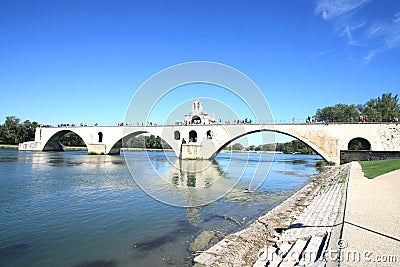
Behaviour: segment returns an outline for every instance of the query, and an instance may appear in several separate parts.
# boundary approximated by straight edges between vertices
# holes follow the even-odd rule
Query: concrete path
[[[360,165],[358,162],[353,162],[351,166],[350,177],[348,185],[347,198],[342,239],[340,246],[344,248],[340,252],[341,258],[341,262],[340,266],[400,266],[400,169],[373,179],[365,178]]]

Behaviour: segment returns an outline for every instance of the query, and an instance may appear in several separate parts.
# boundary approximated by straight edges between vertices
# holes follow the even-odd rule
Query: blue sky
[[[316,109],[337,103],[360,104],[387,92],[400,93],[400,0],[339,0],[215,1],[95,1],[88,0],[29,1],[1,0],[0,5],[0,81],[1,99],[0,118],[3,122],[5,117],[11,115],[48,124],[88,122],[87,123],[113,124],[124,120],[124,113],[134,93],[146,79],[164,68],[187,61],[215,61],[234,67],[250,77],[264,93],[276,121],[289,121],[295,116],[299,121],[315,114]],[[187,99],[197,98],[197,92],[188,85]],[[209,113],[219,113],[206,107]],[[205,97],[206,88],[199,97]]]

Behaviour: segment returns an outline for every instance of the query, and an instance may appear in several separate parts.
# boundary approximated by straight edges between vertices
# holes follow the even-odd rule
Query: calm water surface
[[[229,181],[244,177],[229,194],[206,206],[191,208],[176,207],[162,203],[149,196],[140,189],[131,176],[123,156],[98,156],[88,155],[84,152],[20,152],[12,150],[0,150],[0,266],[184,266],[190,266],[192,262],[192,255],[187,249],[189,244],[202,230],[212,230],[222,235],[236,231],[258,216],[277,205],[307,183],[310,175],[318,173],[314,166],[316,161],[320,160],[320,156],[277,154],[273,160],[272,168],[268,176],[257,190],[247,190],[246,179],[251,179],[259,163],[259,175],[266,175],[272,160],[272,156],[263,154],[220,153],[207,172],[196,176],[175,170],[162,152],[125,152],[127,158],[138,163],[135,167],[145,177],[156,180],[154,169],[170,182],[171,186],[157,188],[157,195],[164,199],[173,198],[172,188],[204,186],[212,192],[212,182],[223,173],[223,178]],[[190,195],[179,200],[191,203],[202,196]],[[154,168],[139,163],[149,156]],[[166,156],[173,158],[172,154]]]

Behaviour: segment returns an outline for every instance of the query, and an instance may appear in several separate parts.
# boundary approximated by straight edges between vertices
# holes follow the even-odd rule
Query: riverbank
[[[339,166],[327,167],[325,171],[313,177],[309,183],[293,195],[279,205],[260,217],[243,229],[226,237],[215,245],[207,250],[198,253],[194,260],[196,266],[264,266],[268,263],[270,267],[281,264],[291,266],[299,263],[305,265],[322,259],[321,253],[330,241],[335,242],[337,235],[332,235],[333,227],[341,216],[339,216],[346,183],[349,174],[350,164]]]
[[[7,149],[18,150],[18,145],[1,144],[0,144],[0,149]]]

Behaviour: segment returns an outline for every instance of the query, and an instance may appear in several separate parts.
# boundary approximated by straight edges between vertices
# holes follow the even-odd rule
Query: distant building
[[[215,122],[215,114],[209,114],[205,111],[203,109],[203,105],[200,101],[196,99],[193,103],[192,106],[192,111],[185,115],[184,124],[214,124]]]

